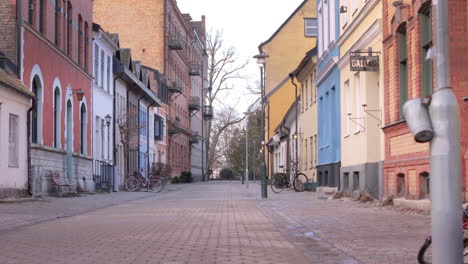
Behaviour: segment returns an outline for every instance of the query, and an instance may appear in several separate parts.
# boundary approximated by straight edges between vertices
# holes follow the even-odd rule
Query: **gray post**
[[[463,263],[463,245],[461,195],[461,174],[459,109],[457,100],[451,88],[450,75],[449,36],[447,17],[447,1],[438,1],[434,4],[435,12],[435,22],[436,68],[437,90],[433,94],[429,109],[430,116],[434,131],[434,136],[430,145],[430,158],[432,213],[432,244],[433,248],[432,263],[438,264],[449,263]]]
[[[245,172],[246,186],[248,189],[249,179],[249,173],[248,150],[248,123],[249,125],[248,118],[248,114],[247,116],[246,135],[245,146],[246,144],[246,165]]]
[[[267,181],[266,177],[265,156],[266,147],[265,140],[265,101],[264,68],[264,64],[262,68],[262,66],[260,67],[261,79],[261,93],[262,99],[261,97],[262,107],[261,128],[263,141],[262,142],[262,150],[261,169],[261,197],[265,199],[266,197],[267,199]]]

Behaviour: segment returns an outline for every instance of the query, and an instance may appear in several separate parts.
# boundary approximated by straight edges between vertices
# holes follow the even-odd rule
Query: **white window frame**
[[[9,138],[8,136],[9,144],[8,142],[9,150],[8,166],[11,167],[19,167],[19,144],[18,140],[19,126],[18,128],[19,120],[19,116],[11,113],[9,115]]]
[[[348,80],[344,82],[345,90],[344,88],[346,95],[345,94],[346,101],[346,117],[345,115],[346,121],[346,136],[349,136],[350,134],[350,117],[348,114],[352,112],[350,112],[351,110],[351,93],[349,80]]]
[[[304,18],[304,33],[305,37],[317,37],[318,35],[318,23],[317,18]],[[315,32],[312,32],[308,33],[310,29],[311,30]],[[313,25],[314,20],[316,23],[316,25]]]

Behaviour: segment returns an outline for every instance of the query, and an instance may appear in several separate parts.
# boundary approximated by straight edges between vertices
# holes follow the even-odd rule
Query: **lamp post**
[[[112,117],[108,114],[104,117],[106,123],[108,135],[107,136],[107,157],[109,161],[110,159],[110,131],[109,127],[111,122]]]
[[[260,73],[261,95],[262,115],[261,118],[261,130],[263,139],[265,139],[265,89],[264,77],[265,61],[270,56],[263,52],[253,57],[253,58],[257,59],[257,63],[260,68]],[[267,182],[266,178],[265,157],[265,151],[263,150],[265,147],[265,140],[262,140],[262,146],[261,171],[261,197],[265,199],[267,198]]]

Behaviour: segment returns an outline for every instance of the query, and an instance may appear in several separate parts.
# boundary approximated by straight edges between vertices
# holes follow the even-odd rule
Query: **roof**
[[[292,77],[296,77],[304,68],[307,64],[313,57],[317,55],[317,47],[315,47],[313,48],[307,52],[305,56],[294,71],[289,74],[291,78]]]
[[[305,4],[308,0],[304,0],[296,9],[285,21],[274,33],[267,41],[261,43],[258,48],[259,48],[260,53],[262,51],[262,47],[267,44],[276,37],[276,36],[289,22],[298,12]]]
[[[2,84],[11,88],[22,94],[27,96],[33,98],[35,97],[34,93],[27,88],[16,76],[8,73],[4,70],[0,68],[0,84]]]

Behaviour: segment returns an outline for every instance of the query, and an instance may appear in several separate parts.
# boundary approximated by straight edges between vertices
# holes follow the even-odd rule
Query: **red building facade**
[[[92,52],[92,2],[79,0],[58,0],[54,1],[38,0],[20,0],[22,33],[20,37],[21,71],[21,79],[37,96],[31,112],[30,130],[31,152],[31,162],[36,192],[50,192],[55,187],[51,184],[50,171],[55,171],[59,172],[63,180],[74,184],[80,189],[92,189],[92,150],[91,146],[92,80],[91,70]]]
[[[384,165],[383,191],[385,196],[391,195],[411,199],[422,199],[430,196],[429,143],[421,144],[415,142],[403,117],[402,106],[408,99],[429,96],[436,90],[435,64],[427,57],[434,42],[434,19],[431,0],[410,0],[400,1],[384,0],[383,5],[384,40],[385,86],[385,110],[384,117],[385,149],[386,153]],[[460,157],[462,161],[462,177],[463,199],[468,200],[467,184],[468,176],[468,102],[461,99],[468,96],[468,41],[468,12],[466,0],[447,0],[449,9],[450,51],[451,78],[452,88],[460,102],[461,148]]]

